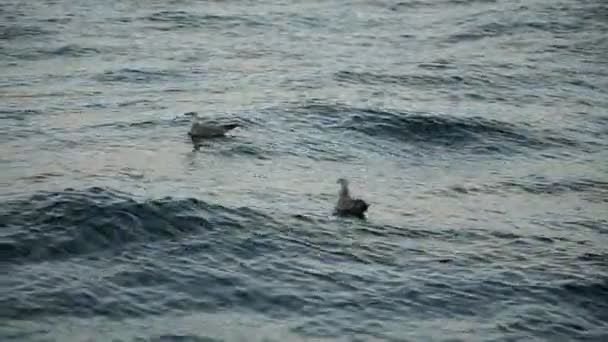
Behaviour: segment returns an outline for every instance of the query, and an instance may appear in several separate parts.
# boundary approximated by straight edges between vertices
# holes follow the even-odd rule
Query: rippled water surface
[[[466,0],[392,1],[234,1],[0,0],[0,341],[248,341],[349,340],[432,341],[608,341],[608,4],[602,0],[541,0],[519,1]],[[194,146],[187,134],[194,111],[201,117],[237,121],[242,125],[227,136]],[[353,193],[371,204],[366,220],[333,217],[339,177],[349,178]]]

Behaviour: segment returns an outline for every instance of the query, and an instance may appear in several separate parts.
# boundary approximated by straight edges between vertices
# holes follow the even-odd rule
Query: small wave
[[[412,0],[408,1],[402,1],[392,5],[388,8],[392,11],[410,11],[415,8],[419,8],[433,6],[433,4],[425,1],[415,0]]]
[[[600,266],[608,265],[608,254],[606,253],[600,253],[602,254],[586,252],[579,256],[577,259],[586,262]]]
[[[577,147],[581,144],[565,137],[556,132],[549,130],[536,130],[526,124],[517,124],[477,117],[457,117],[449,115],[443,115],[420,113],[412,113],[358,108],[345,105],[312,103],[292,111],[299,115],[292,117],[294,121],[325,130],[340,129],[347,129],[357,131],[372,137],[390,139],[419,145],[438,146],[449,148],[458,148],[467,147],[481,153],[513,153],[520,149],[543,149],[553,147]]]
[[[455,69],[455,67],[450,61],[446,60],[443,60],[439,59],[441,60],[436,60],[432,62],[418,64],[418,67],[423,69],[434,70],[436,70]]]
[[[0,40],[13,40],[31,37],[35,37],[47,35],[51,33],[51,32],[35,26],[29,26],[9,25],[11,26],[0,25]]]
[[[183,28],[222,27],[230,27],[243,25],[249,27],[262,25],[261,23],[248,17],[236,16],[204,15],[193,14],[185,11],[160,11],[142,18],[150,22],[159,23],[170,24],[170,29]],[[163,29],[161,26],[157,29]]]
[[[71,15],[68,14],[68,16],[64,17],[48,18],[40,20],[41,21],[47,23],[62,24],[66,24],[70,23],[73,19],[72,19]]]
[[[28,109],[18,109],[12,110],[4,109],[0,109],[0,119],[5,119],[16,120],[20,121],[25,120],[30,117],[42,114],[42,111],[38,110]]]
[[[530,20],[526,20],[526,16],[517,16],[521,12],[515,9],[512,13],[513,15],[502,20],[496,18],[493,22],[480,23],[475,20],[466,21],[466,27],[455,33],[448,36],[447,43],[459,43],[469,41],[475,41],[487,38],[496,38],[504,36],[511,36],[523,34],[529,34],[535,31],[541,31],[556,34],[561,34],[573,32],[577,32],[585,30],[585,25],[579,22],[573,21],[559,12],[555,11],[556,15],[550,15],[552,11],[549,9],[546,15],[539,16],[539,19]],[[530,11],[526,6],[519,9],[525,12]],[[520,20],[510,20],[513,18],[524,18]],[[548,9],[538,9],[541,13]]]
[[[498,23],[490,23],[488,24],[479,25],[472,28],[463,30],[460,32],[452,34],[447,38],[447,42],[454,43],[460,43],[464,41],[473,41],[478,40],[489,37],[498,37],[504,35],[511,34],[515,33],[517,29],[522,29],[517,27],[510,25]]]
[[[604,182],[599,180],[582,178],[569,180],[553,181],[540,178],[533,182],[529,182],[525,183],[521,182],[504,182],[499,185],[503,188],[507,188],[521,190],[533,194],[546,194],[555,195],[570,192],[593,192],[604,195],[597,197],[607,200],[608,190],[608,182]]]
[[[62,173],[54,172],[44,172],[37,174],[28,176],[20,177],[20,179],[25,180],[32,183],[42,182],[46,182],[49,179],[53,178],[62,177],[63,175]]]
[[[607,305],[605,299],[608,294],[608,281],[605,279],[593,281],[592,280],[586,281],[581,280],[568,282],[562,285],[562,299],[576,304],[580,307],[584,307],[591,312],[594,312],[598,319],[605,321],[608,319],[608,303]]]
[[[405,1],[401,1],[394,4],[390,4],[388,7],[389,10],[399,12],[411,12],[412,10],[416,10],[420,8],[441,6],[446,7],[454,5],[462,5],[473,6],[479,3],[495,3],[497,0],[446,0],[434,1],[412,0]],[[387,6],[386,4],[382,4],[383,7]]]
[[[608,282],[604,281],[603,282],[583,283],[572,282],[563,285],[563,288],[574,295],[579,296],[588,300],[592,300],[593,298],[604,297],[608,292]]]
[[[488,152],[507,149],[513,145],[529,147],[547,145],[540,140],[535,138],[528,130],[509,123],[485,119],[478,117],[460,118],[448,116],[396,113],[369,110],[365,110],[353,115],[346,121],[345,126],[350,129],[356,130],[375,137],[389,137],[403,141],[424,144],[431,144],[457,148],[469,145],[479,148],[484,148]]]
[[[165,120],[141,120],[143,121],[121,122],[110,122],[83,126],[78,129],[80,131],[85,131],[105,129],[114,130],[122,129],[141,128],[151,128],[161,126],[169,126],[171,121]]]
[[[22,60],[44,60],[49,58],[58,57],[64,58],[67,57],[82,57],[94,55],[100,53],[100,50],[93,48],[85,47],[75,44],[69,44],[57,48],[31,49],[15,50],[7,53],[8,56]]]
[[[495,184],[475,185],[455,185],[450,187],[449,191],[439,191],[439,193],[443,193],[447,195],[456,194],[474,194],[478,193],[493,194],[498,194],[508,192],[525,192],[529,194],[540,195],[559,195],[567,193],[582,193],[586,199],[592,202],[606,202],[608,197],[608,183],[600,180],[583,178],[571,179],[567,179],[556,181],[549,180],[542,177],[534,177],[532,181],[521,180],[515,181],[506,181]]]
[[[93,55],[100,53],[100,50],[94,48],[81,46],[76,44],[69,44],[56,49],[51,51],[50,53],[61,57],[79,57]]]
[[[443,60],[438,60],[430,63],[421,63],[417,66],[424,71],[408,74],[388,74],[365,72],[357,72],[348,70],[335,73],[334,78],[337,82],[360,85],[384,87],[388,86],[395,87],[402,87],[414,89],[426,89],[442,94],[451,89],[457,92],[467,91],[464,95],[476,101],[489,101],[502,102],[507,101],[528,102],[537,98],[529,94],[519,94],[513,84],[513,76],[507,76],[496,73],[460,72],[450,62]],[[537,86],[539,79],[532,79],[530,75],[522,76],[518,75],[516,81]]]
[[[139,202],[135,200],[128,194],[117,191],[94,187],[80,191],[69,189],[61,192],[39,193],[26,200],[17,200],[3,204],[0,208],[0,224],[4,226],[3,242],[0,246],[0,260],[17,262],[55,259],[121,248],[127,244],[168,239],[178,239],[183,236],[210,229],[217,225],[229,225],[236,228],[241,227],[239,220],[258,216],[269,219],[253,210],[245,208],[232,209],[210,204],[194,198],[178,199],[167,197],[162,199]]]
[[[604,0],[595,0],[581,3],[583,6],[573,9],[568,8],[572,14],[585,20],[589,20],[594,22],[603,26],[605,31],[606,18],[608,18],[608,8]],[[563,11],[564,8],[558,9]]]
[[[463,77],[455,75],[451,76],[423,75],[390,75],[365,72],[342,71],[335,73],[334,77],[337,81],[341,82],[357,84],[378,85],[385,85],[389,84],[407,86],[429,86],[456,84],[468,84],[472,81],[466,81]]]
[[[608,220],[602,219],[598,219],[594,220],[581,220],[565,222],[562,225],[566,227],[577,229],[582,228],[588,229],[601,234],[608,234]]]
[[[472,5],[480,3],[495,3],[498,1],[496,0],[445,0],[446,5],[447,4],[464,5]]]
[[[193,25],[198,24],[207,20],[220,20],[223,18],[220,16],[206,15],[200,15],[192,14],[188,12],[184,11],[162,11],[151,14],[145,18],[150,21],[165,22],[172,22],[184,24],[189,24]]]
[[[136,20],[132,17],[128,16],[122,16],[118,17],[115,17],[111,19],[113,22],[122,24],[134,22],[132,21]]]
[[[203,337],[195,335],[181,334],[177,334],[175,335],[171,334],[169,335],[162,335],[150,338],[150,342],[220,342],[224,340],[208,337]]]
[[[154,104],[154,102],[150,100],[144,99],[133,99],[135,100],[131,100],[120,102],[118,103],[118,107],[123,107],[140,106],[138,105],[146,106]]]
[[[226,148],[218,148],[217,153],[228,156],[253,157],[262,160],[266,160],[270,159],[269,155],[272,153],[263,149],[251,143],[238,143]]]
[[[165,71],[143,70],[137,69],[125,68],[114,71],[107,71],[101,74],[95,76],[95,79],[100,82],[122,82],[145,83],[149,82],[170,80],[177,77],[184,77],[183,74],[173,71]]]

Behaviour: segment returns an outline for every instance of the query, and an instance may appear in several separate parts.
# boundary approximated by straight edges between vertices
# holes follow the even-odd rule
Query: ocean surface
[[[291,1],[287,0],[235,1],[0,0],[0,341],[608,341],[608,3],[604,0],[527,0]],[[352,193],[371,204],[366,220],[333,217],[340,176],[350,180]],[[224,137],[194,144],[187,134],[195,112],[204,119],[235,121],[242,125]]]

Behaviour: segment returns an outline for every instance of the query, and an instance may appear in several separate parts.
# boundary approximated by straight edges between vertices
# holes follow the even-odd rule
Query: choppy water
[[[604,341],[608,339],[608,58],[608,5],[604,0],[266,1],[35,1],[1,0],[0,13],[0,339],[4,341],[273,341],[294,340],[493,341]],[[240,121],[243,126],[226,138],[207,142],[196,151],[187,135],[193,110],[201,116]],[[354,192],[372,204],[366,221],[332,217],[339,177],[349,177]]]

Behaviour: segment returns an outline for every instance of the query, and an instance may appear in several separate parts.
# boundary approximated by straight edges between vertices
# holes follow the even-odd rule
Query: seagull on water
[[[341,216],[352,216],[360,218],[365,218],[365,211],[370,207],[364,200],[360,199],[353,199],[350,195],[348,187],[348,181],[343,178],[339,178],[336,183],[341,185],[339,193],[339,198],[337,204],[335,208],[334,214]]]
[[[190,129],[188,133],[193,139],[199,139],[210,138],[223,137],[229,131],[238,127],[239,127],[239,123],[216,124],[209,122],[201,122],[195,112],[194,116],[194,120]]]

